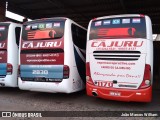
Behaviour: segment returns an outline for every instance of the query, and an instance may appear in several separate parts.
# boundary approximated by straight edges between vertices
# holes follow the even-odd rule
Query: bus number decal
[[[112,82],[108,82],[104,81],[106,82],[100,81],[96,81],[95,84],[100,87],[113,87],[113,83]]]
[[[48,70],[32,70],[32,74],[43,74],[47,75],[48,74]]]

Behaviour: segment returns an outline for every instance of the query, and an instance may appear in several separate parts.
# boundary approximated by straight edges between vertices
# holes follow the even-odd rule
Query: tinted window
[[[20,37],[21,27],[16,27],[15,30],[16,42],[17,46],[19,46],[19,41]]]
[[[91,23],[90,36],[89,38],[90,40],[95,39],[101,39],[106,38],[104,39],[111,38],[115,38],[113,39],[120,38],[146,38],[146,25],[145,18],[139,17],[125,17],[121,18],[117,18],[105,19],[94,21]]]
[[[35,22],[31,24],[28,23],[28,24],[23,25],[23,29],[22,36],[23,40],[41,40],[54,39],[58,39],[62,37],[63,37],[64,31],[64,23],[66,22],[62,21],[45,21],[41,22],[37,22],[37,23]]]
[[[82,49],[86,49],[86,34],[87,34],[86,30],[83,29],[78,26],[77,26],[73,24],[71,25],[72,33],[73,43],[78,47]]]
[[[8,36],[8,32],[9,24],[7,23],[0,23],[0,41],[6,40]]]

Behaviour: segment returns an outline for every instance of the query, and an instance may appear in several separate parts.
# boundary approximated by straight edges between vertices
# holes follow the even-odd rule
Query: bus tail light
[[[145,15],[141,14],[140,13],[140,17],[145,17]]]
[[[94,21],[98,19],[96,18],[91,19]]]
[[[13,71],[13,67],[12,64],[8,63],[7,64],[7,75],[11,75]]]
[[[86,82],[90,84],[94,85],[94,84],[90,76],[91,75],[90,72],[90,66],[88,61],[86,64]]]
[[[151,66],[148,64],[145,65],[144,77],[142,82],[140,86],[140,88],[146,88],[150,86],[151,84]]]
[[[69,66],[65,65],[64,64],[63,71],[63,78],[65,79],[69,78]]]
[[[94,84],[90,76],[86,76],[86,82],[92,85],[94,85]]]

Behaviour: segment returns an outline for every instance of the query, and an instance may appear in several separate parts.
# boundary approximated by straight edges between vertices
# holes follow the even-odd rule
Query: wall
[[[160,41],[155,41],[153,42],[154,50],[154,56],[153,60],[154,58],[154,62],[153,65],[154,63],[153,68],[153,88],[156,89],[160,89]]]
[[[4,0],[0,0],[0,22],[6,21],[5,14],[5,7],[6,9],[5,1]]]

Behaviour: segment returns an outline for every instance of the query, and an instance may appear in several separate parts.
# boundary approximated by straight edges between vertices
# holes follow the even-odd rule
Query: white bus
[[[87,54],[86,63],[86,76],[87,86],[86,84],[87,92],[88,96],[94,96],[106,99],[124,101],[133,101],[146,102],[150,102],[152,97],[152,86],[153,80],[152,82],[153,72],[153,47],[152,30],[152,26],[151,21],[149,17],[145,15],[132,14],[128,15],[119,15],[102,17],[96,18],[90,21],[88,28],[87,39],[87,49],[86,56]]]
[[[18,85],[18,79],[17,75],[18,67],[18,54],[19,40],[20,36],[21,28],[22,25],[16,23],[8,22],[0,22],[0,86],[3,87],[17,87]]]
[[[86,40],[87,30],[82,27],[68,18],[46,18],[44,19],[40,19],[29,22],[27,22],[23,25],[22,36],[20,43],[21,44],[19,54],[20,54],[19,61],[19,76],[18,84],[20,89],[25,90],[56,93],[58,92],[61,93],[68,93],[75,92],[81,90],[85,88],[85,61]]]

